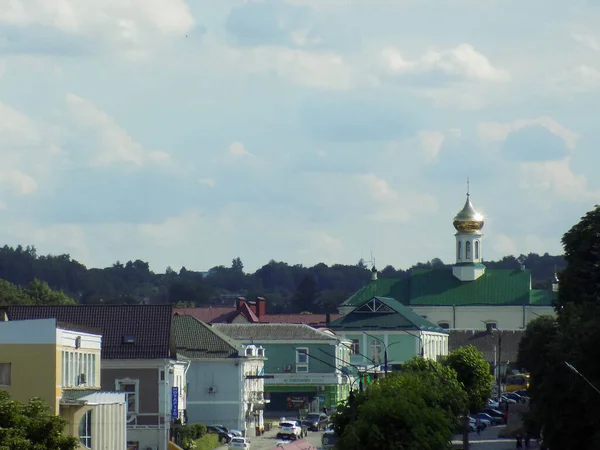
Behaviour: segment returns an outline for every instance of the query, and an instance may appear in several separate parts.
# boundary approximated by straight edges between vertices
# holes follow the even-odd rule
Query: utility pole
[[[497,379],[498,399],[498,403],[499,405],[502,397],[501,384],[501,365],[502,357],[501,359],[502,343],[502,334],[500,330],[496,330],[498,331],[498,352]]]

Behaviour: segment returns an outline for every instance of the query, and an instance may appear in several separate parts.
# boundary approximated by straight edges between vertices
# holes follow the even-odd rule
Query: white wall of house
[[[203,423],[207,425],[221,425],[246,432],[246,436],[254,436],[256,427],[264,428],[263,411],[255,409],[255,405],[263,402],[264,388],[264,378],[246,378],[253,375],[257,376],[263,374],[264,364],[264,349],[259,349],[252,345],[240,349],[240,358],[217,359],[213,358],[191,360],[191,364],[187,376],[188,383],[187,394],[187,411],[188,423]]]
[[[125,394],[119,393],[97,392],[84,397],[80,400],[86,400],[88,405],[92,406],[91,425],[91,437],[92,449],[100,449],[123,450],[127,450],[127,429],[126,425],[127,417],[127,408]]]
[[[519,330],[525,328],[530,321],[542,315],[555,315],[553,308],[550,306],[532,306],[526,305],[524,306],[417,306],[410,307],[414,312],[425,317],[430,321],[437,324],[447,323],[450,329],[477,330],[486,328],[486,323],[495,323],[497,328],[503,330]]]

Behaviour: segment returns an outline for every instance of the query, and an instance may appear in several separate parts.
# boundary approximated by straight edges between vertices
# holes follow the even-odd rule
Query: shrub
[[[205,425],[201,423],[197,423],[192,425],[191,426],[193,439],[198,439],[206,435],[207,431],[206,425]]]

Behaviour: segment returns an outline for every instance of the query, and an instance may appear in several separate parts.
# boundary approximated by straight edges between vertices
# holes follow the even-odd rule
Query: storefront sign
[[[275,374],[273,378],[264,380],[264,385],[333,385],[339,383],[338,377],[334,374],[330,375],[320,375],[288,374]]]
[[[178,387],[172,387],[172,401],[171,418],[176,419],[177,419],[179,415],[178,409],[178,402],[179,396],[178,391]]]

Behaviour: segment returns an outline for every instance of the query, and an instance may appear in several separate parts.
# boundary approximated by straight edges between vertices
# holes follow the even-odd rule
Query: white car
[[[228,446],[232,449],[242,449],[249,450],[250,448],[250,440],[249,442],[246,438],[240,437],[233,437]]]
[[[279,424],[279,429],[276,436],[277,439],[288,439],[292,440],[301,439],[302,435],[302,428],[298,425],[296,421],[281,421]]]

